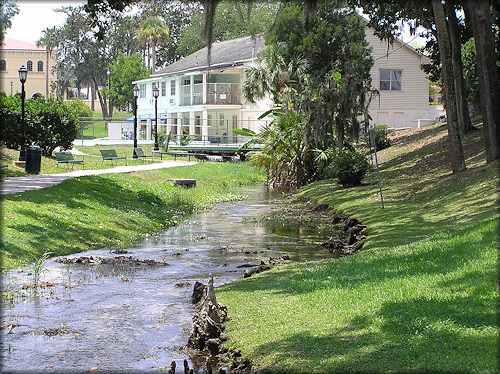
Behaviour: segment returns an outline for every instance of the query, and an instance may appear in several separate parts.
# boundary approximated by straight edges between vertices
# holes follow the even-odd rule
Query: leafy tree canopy
[[[0,42],[4,40],[6,30],[11,27],[12,23],[12,18],[19,13],[19,9],[17,4],[15,0],[2,0],[1,2],[2,10],[0,14]]]
[[[221,1],[217,6],[213,20],[213,31],[212,42],[229,40],[236,38],[265,32],[269,30],[275,19],[279,6],[276,2],[255,2]],[[199,7],[195,13],[191,16],[190,23],[183,30],[178,42],[177,53],[182,56],[185,56],[195,52],[207,45],[206,38],[203,37],[205,21],[204,8]]]
[[[143,60],[139,54],[135,54],[127,56],[123,54],[119,54],[116,62],[112,63],[109,68],[110,69],[111,89],[103,89],[106,95],[111,101],[115,107],[124,108],[128,104],[133,102],[132,82],[135,80],[147,78],[150,72],[146,67]]]

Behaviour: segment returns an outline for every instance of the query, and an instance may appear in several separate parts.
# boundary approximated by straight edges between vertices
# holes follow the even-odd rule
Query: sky
[[[35,44],[42,36],[42,33],[46,28],[59,27],[63,25],[66,18],[66,14],[53,11],[53,9],[61,8],[63,6],[76,6],[86,4],[88,1],[76,0],[49,0],[17,0],[17,2],[20,12],[12,18],[12,27],[6,30],[6,36],[9,38],[31,43]]]

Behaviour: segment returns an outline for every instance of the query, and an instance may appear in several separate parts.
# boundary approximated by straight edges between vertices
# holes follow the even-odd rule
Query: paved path
[[[196,164],[198,162],[180,161],[163,161],[159,163],[152,163],[140,165],[128,166],[119,166],[111,169],[93,170],[75,170],[71,172],[56,174],[34,175],[19,177],[8,177],[3,180],[2,179],[0,195],[14,194],[30,190],[36,190],[51,186],[58,184],[67,179],[72,177],[116,173],[123,173],[148,170],[190,165]]]

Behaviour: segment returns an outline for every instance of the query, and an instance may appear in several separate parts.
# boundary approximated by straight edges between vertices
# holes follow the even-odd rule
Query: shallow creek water
[[[22,285],[33,283],[29,267],[20,272],[16,269],[4,275],[2,288],[10,290],[13,301],[4,301],[2,307],[2,336],[1,356],[2,372],[20,373],[29,372],[65,373],[80,372],[151,373],[169,367],[172,360],[178,360],[178,373],[182,365],[182,360],[190,355],[185,349],[194,308],[191,299],[194,281],[206,283],[209,273],[213,274],[215,287],[242,277],[245,269],[237,266],[251,264],[256,266],[261,259],[286,255],[297,261],[328,257],[328,252],[318,244],[331,236],[331,226],[326,224],[290,225],[264,225],[261,220],[279,207],[279,196],[259,187],[241,191],[249,197],[241,202],[221,204],[211,211],[191,215],[177,227],[149,238],[128,249],[126,254],[114,254],[107,250],[95,250],[64,257],[91,256],[105,258],[120,256],[132,256],[141,260],[165,261],[169,265],[153,266],[122,264],[116,265],[59,263],[57,258],[46,260],[40,281],[48,287],[39,289],[39,296],[33,296],[32,289],[22,290]]]

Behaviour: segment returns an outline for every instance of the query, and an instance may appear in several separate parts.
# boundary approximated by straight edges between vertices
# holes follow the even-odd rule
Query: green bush
[[[390,141],[388,138],[388,126],[386,125],[375,125],[373,129],[375,141],[375,143],[377,151],[386,148],[390,146]]]
[[[77,117],[83,117],[88,118],[93,116],[93,112],[89,106],[84,103],[81,99],[77,98],[74,98],[69,101],[65,103],[75,115]]]
[[[21,138],[22,134],[21,129],[21,101],[19,96],[8,96],[4,93],[0,93],[0,143],[8,148],[17,149],[21,143]]]
[[[334,155],[332,159],[332,163],[327,167],[327,177],[336,177],[339,183],[344,187],[358,186],[361,185],[362,180],[370,168],[370,165],[365,155],[357,151],[344,148],[341,152]]]
[[[26,145],[36,144],[42,148],[42,153],[46,156],[50,156],[55,148],[59,146],[64,149],[70,149],[77,133],[78,121],[77,117],[71,109],[61,101],[50,98],[46,101],[41,99],[30,99],[25,102],[25,129]],[[16,149],[20,148],[22,142],[21,107],[21,100],[16,97],[9,97],[2,95],[0,101],[0,125],[2,129],[1,133],[0,142],[9,148]]]

